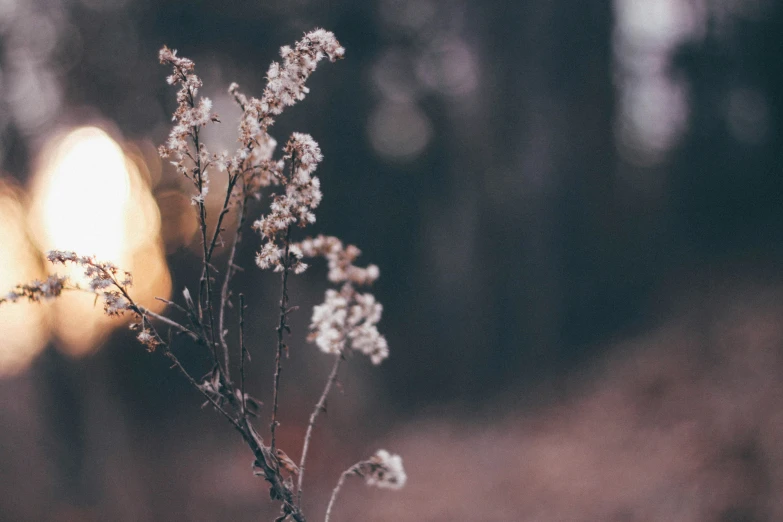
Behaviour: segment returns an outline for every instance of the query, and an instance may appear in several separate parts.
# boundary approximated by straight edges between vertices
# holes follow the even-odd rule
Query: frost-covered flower
[[[380,449],[369,460],[359,464],[359,473],[364,476],[367,485],[381,488],[396,489],[402,488],[406,484],[407,476],[404,470],[401,457],[395,454],[391,454],[384,449]]]
[[[152,352],[161,344],[157,337],[147,328],[142,328],[142,330],[137,334],[137,338],[140,343],[147,347],[148,351]]]
[[[357,292],[349,285],[345,285],[340,292],[332,289],[327,290],[324,303],[315,307],[310,325],[311,333],[308,339],[316,344],[322,352],[333,354],[341,353],[347,346],[368,356],[374,364],[379,365],[389,354],[387,340],[377,331],[377,324],[380,320],[382,312],[382,305],[376,301],[371,293],[362,294]]]
[[[159,149],[161,156],[166,157],[172,154],[179,156],[184,155],[188,150],[187,139],[193,136],[194,130],[217,118],[211,114],[212,103],[209,98],[202,98],[196,103],[196,96],[202,83],[199,77],[193,73],[195,67],[191,60],[176,55],[177,51],[164,46],[159,52],[159,59],[161,64],[168,64],[173,66],[173,73],[166,79],[170,85],[181,85],[180,89],[177,94],[178,107],[172,117],[172,121],[177,122],[170,133],[168,143]]]
[[[256,264],[262,269],[266,269],[280,266],[280,259],[284,256],[284,251],[273,243],[269,242],[264,245],[261,250],[256,256]]]
[[[330,289],[326,291],[324,303],[314,307],[310,327],[311,333],[308,339],[315,343],[324,353],[336,354],[341,353],[347,340],[346,327],[348,300],[335,290]]]
[[[112,316],[116,316],[120,315],[129,308],[130,303],[118,292],[109,291],[102,294],[104,301],[104,310],[107,315]]]
[[[230,172],[241,172],[245,174],[245,190],[255,194],[258,188],[280,183],[283,178],[283,161],[272,161],[271,152],[276,144],[266,131],[274,122],[274,116],[279,115],[286,106],[290,106],[303,99],[309,91],[305,84],[318,62],[325,58],[333,62],[343,57],[345,51],[331,32],[319,28],[307,34],[293,47],[285,46],[279,51],[284,61],[272,63],[267,73],[267,85],[261,98],[248,97],[240,91],[236,82],[230,85],[228,91],[243,111],[239,127],[239,140],[241,147],[228,162]],[[318,150],[318,159],[313,162],[304,153],[300,159],[300,167],[311,166],[310,174],[321,157]],[[317,197],[317,179],[312,197]],[[292,140],[296,141],[298,136],[293,136]],[[303,220],[312,222],[314,218]]]
[[[270,206],[271,212],[255,222],[254,227],[266,241],[257,257],[257,264],[262,269],[273,268],[277,271],[282,270],[286,263],[297,273],[303,272],[308,265],[300,262],[302,255],[301,248],[289,249],[289,260],[281,253],[289,239],[289,229],[293,224],[302,227],[315,221],[314,209],[318,206],[322,198],[319,179],[312,174],[323,157],[318,145],[309,134],[293,133],[285,148],[285,157],[291,164],[291,174],[289,178],[281,177],[282,182],[285,186],[285,194],[275,195]]]
[[[283,59],[283,63],[273,62],[267,72],[267,86],[261,99],[258,103],[262,117],[261,124],[265,127],[272,123],[271,116],[281,114],[285,106],[291,106],[304,99],[309,90],[305,85],[306,81],[316,68],[318,62],[325,58],[333,62],[343,57],[346,50],[339,44],[332,32],[321,29],[317,29],[306,34],[293,48],[285,46],[280,49],[280,54]]]
[[[66,264],[70,263],[78,265],[84,268],[84,276],[89,280],[88,284],[91,291],[102,297],[104,302],[104,310],[109,317],[119,315],[130,308],[130,303],[123,294],[132,283],[131,273],[120,271],[113,263],[98,261],[92,256],[80,256],[73,252],[53,250],[47,253],[48,260],[54,264]]]
[[[380,276],[377,265],[370,265],[364,268],[353,265],[362,251],[352,245],[345,246],[337,237],[320,235],[314,238],[308,238],[295,245],[303,257],[324,257],[328,264],[330,281],[343,284],[341,291],[327,290],[324,303],[314,308],[309,339],[317,344],[320,349],[326,353],[341,353],[348,343],[352,349],[367,355],[375,365],[379,364],[388,357],[389,351],[385,337],[378,332],[377,325],[382,315],[382,305],[376,302],[375,297],[369,293],[359,293],[353,285],[370,285]]]
[[[181,86],[177,94],[177,108],[172,117],[172,121],[175,122],[166,144],[159,147],[160,157],[174,157],[172,163],[178,171],[193,182],[199,193],[190,198],[193,205],[203,205],[207,194],[209,185],[208,168],[211,164],[219,164],[218,155],[211,155],[204,144],[198,140],[199,129],[212,121],[219,121],[216,114],[211,113],[213,103],[209,98],[203,97],[197,100],[197,93],[202,84],[201,79],[194,74],[194,64],[190,59],[176,56],[177,51],[164,46],[159,53],[160,63],[173,65],[173,73],[167,78],[168,84]],[[188,161],[194,162],[196,168],[188,168]],[[191,142],[194,148],[191,152]]]
[[[314,238],[308,238],[297,244],[305,257],[324,257],[328,263],[329,272],[328,276],[329,280],[335,283],[348,282],[359,285],[370,285],[376,281],[380,274],[378,267],[372,264],[363,269],[353,264],[362,251],[353,245],[344,246],[341,240],[333,236],[320,235]]]
[[[114,264],[107,262],[100,262],[89,256],[78,256],[75,252],[52,250],[47,253],[48,260],[54,264],[63,264],[72,263],[82,267],[90,290],[103,299],[105,313],[110,316],[116,316],[131,308],[131,304],[126,297],[126,288],[132,284],[132,278],[130,273],[120,271]],[[42,300],[57,297],[66,289],[83,289],[77,284],[68,286],[69,278],[54,274],[43,281],[36,280],[28,284],[18,285],[3,298],[0,298],[0,304],[7,301],[14,302],[21,298],[26,298],[34,303]]]
[[[68,280],[67,276],[49,275],[45,281],[35,280],[27,284],[21,284],[17,286],[0,299],[0,304],[7,302],[15,302],[22,298],[25,298],[32,302],[39,302],[44,299],[48,300],[59,296],[66,287]]]

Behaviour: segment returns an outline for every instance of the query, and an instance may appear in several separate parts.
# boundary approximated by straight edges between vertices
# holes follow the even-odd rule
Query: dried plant
[[[344,50],[332,33],[319,28],[307,34],[293,47],[281,47],[282,63],[273,62],[268,71],[266,88],[260,98],[247,98],[234,83],[228,89],[242,111],[239,127],[239,149],[232,155],[211,153],[201,137],[204,126],[220,122],[208,98],[197,96],[202,84],[192,61],[163,46],[159,54],[160,62],[174,68],[167,82],[179,87],[173,127],[166,143],[158,150],[194,188],[192,199],[200,226],[202,272],[195,298],[185,286],[181,303],[165,301],[187,319],[182,322],[153,312],[132,299],[132,276],[108,262],[66,251],[51,251],[46,255],[51,263],[83,267],[88,284],[84,285],[59,275],[15,287],[0,303],[55,298],[68,289],[90,292],[102,301],[107,315],[132,314],[138,340],[150,351],[161,351],[215,410],[225,417],[252,450],[254,473],[269,482],[271,499],[281,502],[280,521],[291,519],[301,522],[306,520],[301,508],[306,459],[315,423],[337,378],[340,365],[349,349],[361,352],[377,365],[388,356],[388,344],[377,328],[383,309],[372,294],[359,288],[371,286],[380,274],[377,265],[355,266],[360,250],[333,237],[321,236],[294,241],[295,230],[312,225],[321,199],[320,180],[313,174],[323,157],[317,143],[307,134],[293,133],[284,147],[281,159],[274,159],[276,142],[267,131],[285,108],[303,100],[308,92],[306,81],[324,57],[333,62],[343,57]],[[230,345],[225,310],[232,305],[231,281],[251,199],[259,199],[265,191],[272,201],[267,212],[252,224],[263,241],[255,259],[258,267],[281,273],[281,293],[275,343],[275,365],[268,445],[253,423],[261,404],[245,392],[247,350],[244,341],[244,295],[238,292],[238,347]],[[308,339],[335,359],[325,387],[310,417],[298,466],[277,444],[276,434],[282,359],[287,349],[285,340],[290,331],[288,317],[292,309],[288,293],[289,277],[307,270],[306,259],[326,258],[329,280],[336,288],[327,290],[324,303],[314,308]],[[400,457],[380,449],[376,455],[349,468],[340,477],[327,510],[327,520],[345,478],[354,474],[365,477],[369,486],[400,488],[407,480]],[[195,378],[171,350],[174,336],[183,336],[209,351],[213,367],[204,378]],[[225,173],[228,186],[213,230],[208,227],[206,199],[214,171]],[[236,212],[238,222],[222,274],[214,266],[215,253],[224,243],[224,218],[231,212]],[[216,283],[221,274],[223,283],[218,294]],[[232,366],[238,367],[238,376],[232,377]]]

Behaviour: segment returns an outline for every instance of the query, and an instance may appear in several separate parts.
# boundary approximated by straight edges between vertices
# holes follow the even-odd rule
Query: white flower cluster
[[[204,126],[213,119],[211,112],[212,104],[210,98],[201,98],[197,106],[195,99],[202,82],[198,76],[194,74],[194,63],[189,59],[176,56],[177,51],[164,46],[159,52],[159,59],[162,64],[171,64],[174,69],[173,74],[167,77],[167,82],[171,85],[181,85],[177,95],[178,107],[171,119],[177,123],[173,128],[166,145],[160,148],[161,155],[165,157],[177,153],[183,155],[188,152],[187,138],[191,136],[194,128]]]
[[[282,112],[285,106],[290,106],[303,99],[309,90],[304,84],[316,68],[317,63],[326,57],[333,62],[343,57],[344,50],[331,32],[321,29],[317,29],[305,35],[294,47],[284,46],[279,50],[284,62],[273,62],[267,73],[267,85],[261,98],[249,98],[239,91],[239,86],[233,82],[229,87],[229,92],[243,110],[239,128],[239,140],[241,147],[232,158],[225,160],[225,167],[231,172],[241,171],[249,174],[245,179],[246,190],[256,193],[258,189],[277,183],[283,178],[284,160],[273,161],[271,155],[277,142],[268,135],[267,130],[274,122],[274,117]]]
[[[259,126],[259,115],[257,111],[257,100],[248,101],[247,97],[239,91],[239,85],[233,82],[229,87],[228,91],[243,110],[243,115],[240,120],[238,140],[242,145],[231,158],[225,152],[215,161],[221,170],[226,170],[230,173],[240,173],[243,178],[243,190],[248,195],[252,195],[258,198],[261,189],[273,185],[279,185],[282,178],[285,165],[284,159],[274,160],[273,155],[278,142]]]
[[[160,337],[146,318],[137,312],[139,316],[139,322],[134,322],[129,325],[131,331],[137,332],[136,337],[139,342],[146,347],[149,352],[153,352],[163,343]]]
[[[116,316],[121,315],[124,311],[128,309],[130,304],[119,292],[107,290],[101,293],[104,300],[104,310],[107,315],[112,316]]]
[[[283,179],[283,174],[285,166],[285,158],[273,159],[273,155],[277,146],[277,141],[265,132],[256,135],[249,153],[241,148],[234,157],[232,168],[242,167],[243,163],[250,167],[241,169],[244,174],[244,185],[246,192],[260,198],[260,192],[263,188],[274,185],[279,185]]]
[[[160,343],[157,337],[153,334],[151,330],[147,328],[142,328],[140,332],[137,334],[137,338],[140,343],[147,347],[148,351],[154,351]]]
[[[319,205],[322,198],[319,179],[312,174],[323,157],[319,147],[309,134],[293,133],[286,146],[284,158],[291,162],[291,174],[289,178],[282,178],[286,193],[274,196],[270,213],[262,217],[254,223],[254,227],[266,241],[256,259],[258,266],[263,269],[273,268],[277,271],[281,271],[287,265],[293,269],[295,273],[302,273],[308,266],[301,262],[302,252],[296,246],[287,248],[289,259],[285,259],[286,246],[289,242],[289,227],[295,224],[302,227],[315,222],[315,215],[312,211]]]
[[[309,91],[305,84],[319,62],[325,58],[333,62],[343,57],[345,51],[331,32],[319,28],[306,34],[294,47],[284,46],[280,51],[282,62],[274,62],[268,70],[266,87],[261,98],[249,98],[240,92],[236,82],[229,85],[229,92],[243,110],[239,128],[240,147],[232,157],[225,153],[212,156],[198,138],[198,129],[211,121],[218,121],[216,116],[210,114],[211,102],[205,97],[196,103],[196,96],[203,83],[194,73],[194,63],[164,46],[159,53],[161,63],[173,65],[173,74],[167,78],[169,84],[181,86],[177,94],[178,106],[172,119],[176,122],[165,145],[158,149],[162,157],[174,156],[172,163],[180,173],[194,182],[199,193],[192,198],[192,203],[202,205],[209,190],[208,166],[213,165],[229,172],[230,180],[242,176],[244,195],[257,195],[262,187],[281,184],[286,186],[285,193],[274,197],[269,215],[261,217],[255,225],[267,241],[257,256],[257,264],[262,268],[273,268],[278,271],[288,267],[299,274],[307,268],[295,251],[285,247],[289,242],[289,226],[296,223],[301,227],[316,220],[312,211],[320,204],[321,196],[319,179],[311,175],[323,157],[317,144],[309,135],[294,133],[289,140],[282,159],[274,160],[272,156],[277,143],[266,131],[284,108],[302,100]],[[291,164],[291,174],[287,179],[284,173],[287,159]],[[191,160],[197,168],[189,168],[186,159]],[[198,150],[192,153],[190,143]]]
[[[306,34],[293,48],[285,46],[280,49],[280,54],[283,59],[283,63],[273,62],[267,72],[267,85],[261,99],[252,98],[248,99],[234,88],[230,91],[245,111],[240,128],[242,142],[259,133],[259,129],[266,130],[273,122],[273,116],[281,114],[284,108],[304,99],[309,90],[305,85],[308,78],[315,70],[318,62],[325,58],[333,62],[343,57],[345,50],[339,43],[332,32],[320,28]]]
[[[80,266],[84,269],[84,275],[88,280],[88,288],[70,282],[68,277],[55,274],[48,276],[46,281],[36,281],[23,285],[18,285],[8,294],[0,299],[0,304],[7,302],[15,302],[21,298],[26,298],[33,302],[60,296],[64,290],[87,290],[102,298],[105,313],[110,316],[118,316],[127,311],[133,311],[141,321],[131,324],[131,329],[139,332],[136,338],[151,351],[160,344],[160,339],[154,331],[149,328],[143,311],[132,302],[126,288],[132,284],[132,277],[129,272],[121,271],[111,262],[101,262],[90,256],[80,256],[71,251],[50,250],[47,254],[47,259],[54,264],[65,265],[69,263]]]
[[[55,275],[49,275],[45,281],[35,280],[27,284],[19,284],[4,297],[0,297],[0,305],[4,302],[15,302],[22,298],[26,298],[32,302],[39,302],[43,299],[51,299],[59,296],[65,288],[69,278],[63,276]]]
[[[352,264],[361,253],[360,249],[353,245],[344,246],[341,240],[333,236],[320,235],[314,238],[308,238],[297,244],[305,257],[316,257],[321,256],[327,259],[329,271],[328,276],[329,280],[335,283],[348,282],[359,285],[370,285],[376,281],[380,274],[377,265],[371,264],[364,268]]]
[[[311,333],[308,339],[314,342],[324,353],[341,354],[349,342],[351,348],[368,356],[374,364],[378,364],[388,357],[389,351],[386,339],[378,332],[377,325],[381,318],[382,306],[371,293],[359,293],[353,285],[372,285],[380,275],[377,265],[369,265],[364,269],[353,264],[362,252],[353,245],[345,246],[337,237],[320,235],[314,238],[308,238],[292,246],[306,258],[323,257],[327,260],[329,270],[328,279],[335,283],[344,283],[339,292],[333,289],[327,290],[324,303],[314,308],[310,327]]]
[[[176,122],[170,133],[167,143],[159,148],[159,155],[164,158],[172,156],[176,159],[172,162],[178,172],[191,179],[198,188],[199,193],[191,199],[193,204],[203,203],[208,192],[209,182],[207,167],[216,157],[211,157],[203,143],[198,143],[198,162],[201,168],[194,175],[187,165],[184,159],[189,158],[195,162],[196,159],[189,149],[188,139],[193,140],[194,144],[198,142],[197,137],[198,129],[211,121],[218,121],[217,115],[211,113],[212,103],[209,98],[201,98],[196,104],[196,96],[203,82],[194,73],[194,64],[191,60],[176,56],[177,51],[164,46],[159,53],[159,59],[162,64],[169,64],[173,66],[173,74],[167,77],[167,82],[171,85],[181,85],[177,95],[178,106],[172,117],[172,121]]]
[[[89,287],[91,291],[101,296],[104,302],[104,310],[109,317],[119,315],[129,308],[130,304],[123,293],[126,287],[132,285],[132,275],[127,272],[122,272],[113,264],[109,262],[100,262],[89,256],[78,256],[75,252],[52,250],[47,253],[48,260],[55,264],[63,264],[72,263],[83,267],[85,277],[89,278]]]
[[[371,293],[362,294],[355,291],[352,286],[346,284],[340,292],[332,289],[327,290],[324,303],[314,307],[310,328],[311,333],[308,339],[316,344],[324,353],[341,354],[350,341],[351,348],[370,357],[372,363],[377,365],[387,358],[389,353],[387,341],[378,331],[377,326],[382,314],[382,305],[376,301]]]
[[[285,106],[291,106],[304,99],[309,90],[305,85],[306,80],[316,68],[317,63],[325,57],[333,62],[343,57],[345,51],[336,39],[333,33],[322,29],[317,29],[307,34],[296,44],[294,50],[289,46],[283,46],[280,50],[280,54],[283,59],[283,63],[273,62],[267,72],[268,84],[262,99],[262,106],[267,108],[266,112],[276,115],[281,113]]]
[[[380,449],[369,460],[359,464],[359,471],[364,477],[367,485],[382,488],[395,489],[399,489],[403,487],[407,480],[407,476],[404,470],[401,457],[395,454],[390,454],[387,450]]]

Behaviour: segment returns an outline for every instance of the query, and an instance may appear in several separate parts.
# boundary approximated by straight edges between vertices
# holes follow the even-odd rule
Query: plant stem
[[[335,503],[337,497],[344,483],[345,479],[356,471],[357,465],[355,465],[350,468],[342,473],[338,481],[336,486],[333,491],[326,511],[324,522],[329,522],[330,517],[332,509]]]
[[[240,356],[240,382],[241,404],[241,411],[243,419],[246,419],[246,405],[245,382],[245,365],[244,365],[247,352],[244,339],[244,293],[239,293],[239,326],[240,348],[241,351]]]
[[[229,295],[230,281],[235,271],[235,267],[234,263],[239,244],[242,239],[243,228],[246,218],[246,211],[248,200],[247,194],[243,194],[243,196],[240,200],[238,212],[238,224],[231,250],[228,259],[222,288],[219,312],[219,336],[224,354],[224,369],[226,373],[226,378],[230,380],[229,355],[229,351],[228,344],[225,337],[225,329],[224,325],[225,317],[225,310],[229,300]]]
[[[277,334],[278,342],[277,346],[273,393],[273,406],[271,426],[271,441],[270,446],[274,454],[276,438],[275,440],[277,421],[278,400],[282,353],[285,346],[283,340],[284,332],[289,328],[286,322],[288,311],[288,300],[287,285],[289,270],[289,260],[290,238],[291,228],[289,224],[286,231],[285,242],[285,249],[283,261],[282,286],[280,305],[280,317],[277,329]]]
[[[343,359],[342,352],[336,355],[334,364],[324,389],[310,417],[304,441],[299,467],[299,471],[297,487],[297,505],[301,506],[302,490],[306,459],[312,435],[316,420],[321,411],[325,410],[327,397],[337,377],[339,367]]]

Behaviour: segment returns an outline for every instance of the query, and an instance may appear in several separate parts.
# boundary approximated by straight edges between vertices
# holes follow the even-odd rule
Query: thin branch
[[[199,194],[198,204],[200,229],[202,238],[203,254],[202,283],[199,287],[199,321],[202,325],[202,330],[205,322],[203,317],[202,302],[206,304],[211,339],[210,348],[214,364],[220,367],[215,347],[214,324],[211,290],[210,261],[207,249],[207,212],[205,202],[203,198],[203,175],[206,170],[206,166],[202,165],[200,152],[199,127],[194,125],[191,130],[191,135],[195,149],[195,158],[190,157],[195,163],[194,182]],[[188,101],[191,108],[196,108],[195,97],[192,88],[187,87]],[[186,75],[182,72],[183,83],[186,83]],[[206,331],[204,336],[206,341]]]
[[[297,487],[297,505],[300,506],[301,502],[306,459],[312,435],[316,420],[321,411],[325,410],[326,401],[330,391],[337,378],[339,367],[343,359],[342,351],[336,355],[334,364],[324,389],[310,417],[304,441],[299,467],[299,471]]]
[[[242,431],[242,428],[235,418],[227,412],[210,394],[203,390],[196,380],[191,376],[169,348],[166,346],[164,353],[184,375],[189,382],[201,392],[204,396],[215,408],[218,411],[238,430]]]
[[[152,324],[148,324],[153,334],[164,348],[164,353],[174,364],[191,384],[228,420],[244,439],[252,451],[259,466],[263,469],[265,478],[271,485],[273,497],[280,500],[283,504],[284,511],[289,514],[297,522],[306,522],[306,518],[294,502],[293,494],[280,475],[280,471],[273,456],[273,452],[265,447],[262,439],[253,428],[244,413],[244,379],[242,379],[243,391],[243,415],[241,419],[241,424],[230,414],[208,393],[203,389],[196,380],[184,367],[170,349],[169,343],[164,342]],[[240,293],[240,320],[241,345],[244,350],[243,322],[244,316],[242,312],[244,303],[244,296]],[[133,308],[138,311],[144,310],[127,297]],[[142,314],[142,322],[147,320]],[[243,366],[240,372],[244,375]]]
[[[238,248],[237,248],[242,239],[244,225],[246,220],[247,212],[248,195],[245,193],[240,200],[238,212],[239,217],[237,227],[232,246],[228,259],[224,278],[222,288],[218,319],[219,329],[219,336],[224,353],[224,367],[226,374],[226,378],[230,380],[229,355],[229,350],[225,335],[225,310],[229,300],[230,281],[236,270],[234,262]],[[245,191],[243,186],[243,193]]]
[[[324,522],[329,522],[330,517],[332,509],[335,503],[337,497],[347,477],[353,474],[356,474],[358,467],[358,463],[357,465],[352,466],[341,474],[336,486],[333,491],[326,511]]]
[[[283,503],[284,509],[296,522],[306,522],[306,518],[298,507],[294,504],[293,494],[283,481],[273,456],[273,452],[263,445],[263,441],[245,416],[241,418],[241,424],[223,408],[217,402],[213,397],[200,387],[198,383],[189,373],[171,351],[166,343],[162,341],[153,326],[153,332],[165,348],[164,354],[171,359],[175,365],[192,385],[227,419],[240,434],[250,448],[254,455],[257,463],[263,470],[265,479],[271,484],[273,499],[278,499]]]
[[[288,311],[288,300],[287,285],[289,270],[289,260],[290,238],[291,228],[289,224],[286,231],[285,242],[285,250],[283,260],[282,287],[280,305],[280,317],[277,329],[278,344],[277,345],[273,393],[273,406],[271,426],[271,442],[270,446],[273,452],[275,448],[275,436],[277,421],[278,400],[282,353],[284,346],[283,338],[285,330],[289,329],[286,322]]]
[[[206,304],[207,317],[211,339],[210,351],[212,352],[214,363],[219,365],[217,354],[215,347],[215,338],[211,288],[211,283],[210,266],[207,248],[207,216],[205,203],[199,200],[199,217],[203,248],[203,261],[202,276],[203,286],[200,284],[200,295],[202,288],[205,290],[203,302]],[[198,180],[198,190],[202,191],[202,175],[200,169],[200,156],[197,156],[197,168],[199,169]],[[194,140],[198,152],[198,134],[195,132]],[[204,318],[200,316],[200,323],[205,324]],[[201,295],[198,303],[202,302]]]
[[[189,311],[177,303],[173,301],[159,297],[156,296],[154,299],[176,308],[182,312],[188,315]]]
[[[207,259],[211,259],[219,237],[220,235],[222,223],[225,216],[230,211],[230,202],[234,187],[239,177],[240,172],[236,172],[232,177],[229,173],[229,182],[228,182],[226,194],[222,208],[217,221],[207,254],[208,255]]]
[[[240,348],[240,382],[241,404],[242,417],[246,420],[247,414],[246,405],[245,382],[245,365],[244,365],[247,352],[244,339],[244,293],[239,293],[239,326]]]
[[[247,430],[239,431],[253,452],[256,458],[256,465],[262,469],[265,478],[271,485],[272,490],[270,493],[273,499],[279,499],[283,504],[283,508],[296,522],[306,522],[305,516],[295,504],[293,498],[293,494],[290,489],[286,486],[281,476],[279,466],[273,451],[265,446],[262,439],[247,419],[243,421]]]
[[[165,355],[171,359],[191,384],[205,396],[210,403],[233,424],[236,428],[241,429],[236,420],[217,403],[198,383],[190,374],[171,351],[169,346],[161,337],[154,326],[149,321],[145,315],[149,315],[160,320],[166,324],[189,334],[198,340],[200,338],[196,334],[185,327],[176,322],[152,312],[141,306],[136,304],[130,296],[125,287],[117,281],[113,274],[106,270],[98,267],[112,282],[128,302],[128,307],[138,315],[139,315],[143,323],[148,324],[152,333],[163,347]]]
[[[274,459],[273,452],[265,447],[262,439],[253,428],[245,415],[244,386],[244,366],[241,367],[242,381],[242,401],[243,413],[240,422],[229,413],[208,393],[200,386],[198,382],[184,367],[170,349],[170,345],[164,341],[154,327],[141,312],[146,309],[135,304],[121,286],[121,292],[126,295],[132,309],[141,316],[142,320],[148,323],[152,332],[164,348],[164,354],[169,358],[185,377],[191,385],[195,387],[233,426],[240,434],[247,443],[264,472],[265,479],[271,484],[273,498],[279,499],[283,503],[284,511],[289,514],[296,522],[306,522],[306,518],[301,511],[295,504],[292,491],[286,486]],[[244,295],[240,294],[240,343],[244,352],[246,352],[244,345],[244,315],[242,311],[244,307]]]
[[[200,343],[204,341],[198,334],[181,324],[166,317],[153,312],[142,306],[133,304],[142,314],[153,318],[189,336],[194,340]]]

